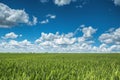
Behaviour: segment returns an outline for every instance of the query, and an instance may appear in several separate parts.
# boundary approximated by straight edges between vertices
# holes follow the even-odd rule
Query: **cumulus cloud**
[[[83,36],[78,37],[73,37],[75,36],[73,32],[72,32],[65,34],[61,34],[58,32],[54,33],[56,34],[51,33],[45,34],[47,33],[41,33],[41,37],[35,41],[35,43],[41,46],[46,50],[49,49],[53,49],[53,51],[57,51],[59,52],[63,51],[63,52],[65,51],[66,52],[70,51],[68,52],[73,51],[75,52],[80,51],[90,51],[92,48],[91,44],[95,42],[91,40],[88,41],[87,38],[89,38],[87,37],[92,38],[92,34],[96,33],[94,32],[97,30],[91,27],[83,27],[82,30],[87,29],[87,30],[85,34],[84,30],[83,32]],[[84,35],[86,35],[86,33],[90,36],[85,37]]]
[[[95,29],[91,26],[86,27],[85,25],[81,25],[81,26],[77,28],[74,32],[74,36],[75,35],[81,31],[82,31],[83,35],[82,38],[83,40],[83,38],[85,39],[89,38],[87,39],[94,37],[92,36],[95,32],[96,34],[97,29]]]
[[[120,45],[112,45],[111,47],[110,45],[109,51],[118,52],[120,52]]]
[[[62,33],[62,34],[58,32],[54,33],[46,33],[42,32],[39,38],[32,42],[27,40],[27,39],[21,41],[13,40],[15,38],[19,36],[13,37],[12,37],[13,39],[8,40],[0,42],[0,51],[5,52],[35,52],[119,52],[120,50],[120,44],[116,43],[116,41],[120,41],[119,37],[120,28],[118,28],[114,30],[111,31],[113,32],[110,32],[104,33],[98,38],[104,41],[99,45],[100,46],[95,46],[93,43],[95,42],[92,37],[94,37],[93,35],[96,31],[98,29],[96,29],[91,26],[85,27],[87,26],[81,26],[80,29],[81,27],[80,33],[84,34],[81,36],[76,37],[74,34],[74,32],[64,33]],[[113,41],[108,43],[104,42],[105,39],[109,39],[108,38],[110,35],[111,37],[113,34],[114,38],[112,37],[112,38],[110,37],[110,38],[115,41],[113,43]],[[103,37],[103,34],[108,34],[107,35],[108,37],[102,38],[100,37]],[[109,36],[108,35],[109,33]],[[112,45],[109,45],[110,44]]]
[[[7,42],[2,42],[0,45],[0,51],[5,52],[31,52],[35,50],[35,49],[32,43],[26,39],[22,41],[11,40]],[[34,48],[34,49],[33,49],[33,48]]]
[[[57,31],[56,34],[50,33],[48,34],[42,33],[40,38],[35,41],[37,42],[45,42],[46,44],[46,41],[49,45],[48,41],[51,42],[52,42],[52,44],[57,46],[60,45],[66,45],[73,44],[76,40],[76,38],[73,38],[73,33],[63,34],[60,35]],[[40,44],[42,43],[38,43]]]
[[[112,31],[107,33],[103,33],[99,38],[100,41],[107,44],[120,44],[120,28],[115,29],[117,30],[112,30]]]
[[[33,25],[34,23],[34,26],[37,22],[37,18],[35,17],[33,17],[33,21],[30,21],[29,19],[29,15],[24,11],[26,10],[12,9],[6,5],[2,3],[0,3],[0,28],[9,28],[19,24],[24,24],[22,23],[26,24],[30,25],[29,24]]]
[[[1,38],[6,39],[14,39],[18,37],[19,36],[21,37],[23,35],[20,35],[22,34],[18,35],[13,32],[9,32],[11,33],[4,34],[6,35]]]
[[[92,33],[93,34],[98,30],[96,29],[95,29],[90,26],[88,27],[86,27],[82,29],[83,35],[84,33],[83,37],[88,38],[92,37]]]
[[[8,46],[19,47],[23,48],[28,46],[32,45],[31,42],[26,39],[22,41],[19,41],[19,42],[15,40],[11,40],[8,42]]]
[[[113,0],[115,5],[118,6],[120,6],[120,0]]]
[[[20,45],[19,44],[18,41],[12,40],[11,39],[8,43],[8,47],[9,46],[15,47]]]
[[[77,0],[54,0],[54,3],[59,6],[69,5],[71,2],[75,2]]]
[[[105,53],[111,52],[109,53],[114,52],[120,52],[120,45],[116,45],[114,44],[110,46],[106,44],[103,43],[99,46],[95,46],[92,48],[93,52],[100,52],[98,53],[103,52],[107,52]]]
[[[44,43],[46,46],[46,43],[58,46],[58,45],[62,45],[73,44],[74,43],[76,39],[75,38],[71,38],[73,37],[73,33],[63,34],[60,35],[59,32],[56,32],[56,34],[51,33],[47,34],[45,33],[41,33],[41,37],[34,42],[41,44],[40,45],[42,44],[40,43]]]

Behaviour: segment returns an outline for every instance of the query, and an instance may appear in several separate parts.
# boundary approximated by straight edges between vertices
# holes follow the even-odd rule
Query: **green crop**
[[[120,54],[56,54],[48,54],[50,53],[42,54],[4,54],[1,53],[0,56],[0,80],[120,80]]]

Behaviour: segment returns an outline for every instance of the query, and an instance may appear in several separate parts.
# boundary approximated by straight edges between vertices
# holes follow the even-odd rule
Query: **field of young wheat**
[[[0,80],[120,80],[120,54],[56,54],[34,54],[5,54],[1,53],[0,56]]]

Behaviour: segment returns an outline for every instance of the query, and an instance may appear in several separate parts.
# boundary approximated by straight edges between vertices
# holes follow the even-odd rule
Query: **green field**
[[[44,54],[5,54],[1,53],[0,56],[0,80],[120,80],[120,54],[48,54],[50,53]]]

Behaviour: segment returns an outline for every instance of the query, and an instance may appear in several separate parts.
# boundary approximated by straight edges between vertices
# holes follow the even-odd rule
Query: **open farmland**
[[[120,80],[120,54],[56,54],[34,54],[5,54],[1,53],[0,56],[0,80]]]

